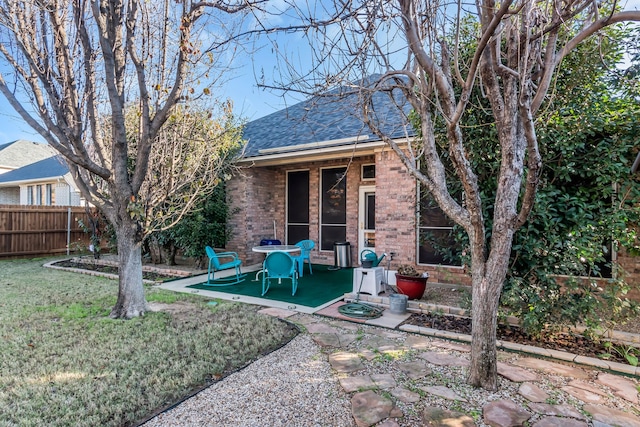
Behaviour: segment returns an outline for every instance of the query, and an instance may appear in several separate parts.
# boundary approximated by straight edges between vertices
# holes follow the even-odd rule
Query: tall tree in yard
[[[605,27],[627,21],[640,21],[640,11],[618,11],[616,2],[583,0],[509,0],[502,2],[483,0],[474,3],[404,0],[390,1],[335,1],[333,10],[317,9],[316,13],[331,15],[338,10],[342,17],[326,27],[318,24],[324,16],[315,16],[291,3],[290,7],[307,26],[306,36],[312,49],[310,69],[292,75],[276,76],[272,86],[290,88],[289,82],[308,83],[297,87],[300,92],[315,93],[339,84],[361,94],[363,115],[371,130],[396,152],[406,167],[431,194],[442,210],[466,231],[469,241],[470,271],[472,278],[472,350],[468,384],[491,390],[497,389],[496,330],[499,299],[508,268],[514,233],[526,220],[534,204],[542,162],[536,131],[536,117],[547,101],[562,59],[582,42],[597,35]],[[477,86],[488,100],[496,131],[494,150],[500,162],[494,177],[497,187],[495,199],[483,206],[482,185],[468,157],[474,141],[466,137],[462,119],[471,108],[470,95]],[[401,92],[420,126],[420,139],[409,139],[401,146],[380,130],[387,112],[374,110],[373,94],[388,93],[396,103]],[[462,56],[457,42],[470,21],[475,23],[476,49],[468,56]],[[449,163],[453,166],[455,179],[461,183],[463,198],[452,197],[445,168]],[[409,109],[398,104],[398,111],[410,123]],[[492,212],[491,229],[485,228],[487,212]],[[437,131],[444,128],[445,142],[441,146]],[[292,63],[285,51],[281,53],[287,64]]]
[[[142,281],[141,242],[155,216],[156,208],[173,202],[174,219],[179,217],[180,205],[176,203],[176,188],[185,189],[186,163],[178,157],[174,138],[179,128],[188,139],[187,131],[193,131],[193,120],[165,128],[166,121],[189,117],[189,113],[176,113],[176,106],[188,98],[209,95],[211,83],[217,79],[215,50],[232,36],[227,30],[234,29],[232,20],[250,6],[250,2],[218,1],[211,2],[175,1],[152,2],[133,0],[56,0],[24,1],[0,0],[0,56],[3,66],[0,82],[0,90],[24,120],[65,157],[76,182],[85,198],[101,209],[115,229],[120,269],[118,300],[110,315],[116,318],[131,318],[143,314],[147,309]],[[204,179],[190,179],[192,194],[206,190],[205,181],[214,182],[215,177],[205,175]],[[174,173],[163,181],[164,187],[153,186],[161,171]],[[213,46],[201,46],[197,39],[201,35]],[[212,147],[212,141],[200,141],[199,146]],[[196,152],[196,144],[189,147],[189,155]],[[204,24],[215,25],[215,35],[208,27]],[[204,157],[204,161],[216,163],[216,159]],[[191,199],[186,196],[184,205],[189,205]],[[162,160],[157,155],[167,150]]]

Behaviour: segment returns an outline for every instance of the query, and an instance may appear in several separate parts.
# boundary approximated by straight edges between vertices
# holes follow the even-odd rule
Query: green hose
[[[337,309],[341,314],[348,317],[357,318],[364,318],[373,319],[381,317],[384,310],[383,308],[364,303],[357,302],[353,302],[341,306]]]
[[[384,308],[379,307],[369,304],[359,302],[360,292],[364,278],[364,273],[361,278],[360,283],[355,302],[346,304],[338,307],[338,312],[345,316],[355,318],[362,318],[373,319],[381,317],[384,310]]]

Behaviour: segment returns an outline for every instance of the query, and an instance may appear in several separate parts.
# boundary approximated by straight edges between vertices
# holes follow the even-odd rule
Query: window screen
[[[294,244],[299,241],[309,239],[309,171],[296,171],[287,173],[287,244]]]
[[[333,246],[335,242],[342,242],[346,240],[346,168],[322,169],[321,180],[321,250],[333,250]]]

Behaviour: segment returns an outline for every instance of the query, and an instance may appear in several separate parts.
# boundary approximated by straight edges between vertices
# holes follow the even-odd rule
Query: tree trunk
[[[497,349],[496,345],[497,331],[497,312],[499,299],[494,298],[490,289],[494,286],[489,277],[485,276],[478,280],[474,277],[472,291],[472,328],[471,361],[467,383],[487,390],[497,390]]]
[[[117,302],[111,312],[110,317],[115,318],[129,319],[143,315],[147,310],[147,304],[144,293],[142,270],[141,243],[139,239],[135,222],[125,220],[123,224],[116,225],[116,232],[119,263],[119,289]]]

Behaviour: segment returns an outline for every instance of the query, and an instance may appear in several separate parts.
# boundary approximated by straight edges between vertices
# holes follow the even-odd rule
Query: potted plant
[[[411,265],[400,265],[396,273],[396,285],[399,293],[407,295],[408,299],[420,299],[423,295],[425,291],[428,278],[428,273],[420,273]]]

